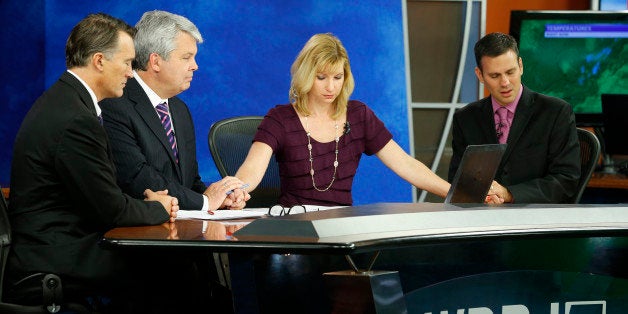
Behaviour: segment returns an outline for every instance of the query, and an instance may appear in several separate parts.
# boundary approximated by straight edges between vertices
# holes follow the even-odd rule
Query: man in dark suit
[[[144,200],[135,199],[123,193],[117,185],[108,139],[100,122],[98,101],[110,97],[120,97],[128,78],[132,77],[131,63],[135,55],[133,43],[134,29],[122,21],[105,14],[91,14],[77,24],[71,32],[66,44],[66,63],[68,70],[61,75],[60,79],[39,97],[25,117],[15,140],[11,177],[10,203],[8,212],[13,233],[13,244],[8,266],[9,293],[12,284],[28,275],[39,272],[57,273],[64,280],[80,281],[93,288],[112,293],[120,288],[119,281],[135,271],[129,269],[130,260],[118,252],[102,248],[98,244],[104,232],[118,226],[151,225],[174,221],[178,207],[176,198],[146,189],[143,193]]]
[[[104,125],[111,142],[115,162],[118,172],[118,184],[126,192],[133,196],[141,196],[143,189],[168,190],[170,194],[178,198],[181,209],[190,210],[214,210],[220,207],[228,207],[232,209],[242,209],[250,196],[240,188],[243,183],[235,177],[227,177],[207,187],[201,180],[196,159],[195,134],[192,117],[186,104],[175,96],[189,88],[194,73],[198,68],[195,58],[198,45],[203,39],[196,26],[185,17],[162,11],[151,11],[145,13],[136,25],[137,33],[135,38],[136,58],[133,63],[136,78],[129,79],[122,98],[105,100],[100,104],[103,110]],[[237,189],[230,197],[226,197],[226,191]]]
[[[507,147],[489,194],[489,203],[567,203],[576,192],[580,171],[579,145],[575,124],[575,117],[570,105],[563,100],[537,93],[522,85],[523,65],[515,39],[511,36],[500,33],[491,33],[479,40],[474,49],[477,66],[475,70],[476,75],[489,91],[491,96],[465,106],[454,114],[452,147],[453,153],[449,170],[449,181],[453,179],[467,145],[478,144],[507,143]]]

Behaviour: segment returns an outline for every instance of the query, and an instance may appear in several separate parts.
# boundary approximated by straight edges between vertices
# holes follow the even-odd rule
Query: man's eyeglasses
[[[291,207],[285,207],[281,205],[274,205],[269,208],[268,213],[269,216],[283,216],[287,215],[304,213],[308,212],[319,211],[319,209],[317,208],[306,208],[306,206],[302,205],[295,205]]]

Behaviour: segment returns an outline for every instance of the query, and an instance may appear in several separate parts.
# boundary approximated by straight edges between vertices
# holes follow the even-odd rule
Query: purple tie
[[[178,152],[175,134],[172,125],[168,107],[168,104],[165,102],[156,106],[156,109],[160,117],[163,126],[165,130],[173,153],[176,161],[178,164]]]
[[[505,107],[499,107],[496,111],[497,116],[496,127],[496,131],[498,140],[501,145],[507,142],[509,131],[510,126],[507,119],[507,115],[508,111]]]

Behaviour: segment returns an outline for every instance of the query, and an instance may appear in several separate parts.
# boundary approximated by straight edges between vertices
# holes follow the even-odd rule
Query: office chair
[[[8,207],[4,195],[1,195],[0,204],[0,313],[57,313],[62,309],[69,310],[73,313],[90,313],[85,307],[76,303],[64,303],[63,298],[63,292],[61,279],[55,274],[35,274],[29,277],[28,283],[35,283],[33,287],[24,287],[29,291],[42,291],[42,301],[40,305],[25,305],[5,302],[4,290],[5,268],[11,244],[11,230],[8,218]]]
[[[263,118],[262,116],[242,116],[224,119],[213,124],[209,130],[208,139],[208,143],[210,151],[219,172],[222,177],[229,176],[234,176],[240,166],[244,161],[251,146],[254,135]],[[251,198],[247,203],[247,207],[253,208],[258,207],[269,207],[277,204],[280,193],[280,182],[278,165],[273,154],[265,174],[260,183],[251,194]]]
[[[578,128],[577,132],[580,145],[581,174],[579,179],[577,192],[573,199],[573,203],[575,204],[579,203],[585,189],[598,162],[601,149],[600,143],[596,135],[587,130]]]

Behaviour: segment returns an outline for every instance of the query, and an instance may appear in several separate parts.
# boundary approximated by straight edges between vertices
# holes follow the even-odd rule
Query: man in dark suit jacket
[[[178,198],[181,209],[190,210],[214,210],[220,207],[228,207],[232,209],[242,209],[249,197],[245,191],[240,189],[243,183],[235,177],[227,177],[207,187],[201,180],[198,170],[194,125],[189,109],[176,95],[189,88],[194,72],[199,68],[194,59],[197,52],[197,42],[202,42],[202,37],[196,26],[185,17],[162,11],[151,11],[144,14],[136,26],[137,32],[135,39],[136,59],[133,64],[136,70],[134,79],[130,79],[121,98],[105,100],[100,104],[103,110],[104,125],[111,141],[114,158],[118,173],[118,183],[123,190],[133,196],[140,196],[146,188],[166,191]],[[165,103],[170,115],[170,122],[165,128],[158,113],[158,105]],[[238,192],[226,198],[226,192],[234,189]],[[168,132],[173,132],[173,143],[169,142]]]
[[[117,185],[108,139],[99,121],[98,99],[121,96],[127,79],[132,77],[131,62],[135,56],[133,42],[134,29],[122,21],[105,14],[91,14],[73,28],[66,45],[66,64],[68,69],[34,104],[25,117],[15,140],[11,177],[11,192],[8,212],[13,233],[13,244],[8,266],[9,284],[13,283],[32,273],[41,272],[57,273],[63,279],[77,280],[106,291],[113,291],[117,281],[134,272],[128,268],[130,261],[118,252],[102,248],[98,244],[104,232],[118,226],[151,225],[174,221],[178,207],[176,199],[161,192],[144,191],[145,201],[134,199],[123,193]]]
[[[521,78],[523,67],[515,39],[511,36],[499,33],[485,35],[475,46],[476,76],[490,90],[491,96],[469,104],[455,113],[452,127],[453,137],[452,143],[453,153],[449,171],[449,181],[453,179],[459,165],[466,146],[476,144],[507,143],[507,147],[489,194],[491,203],[568,203],[576,192],[580,171],[579,145],[575,124],[575,117],[570,105],[563,100],[537,93],[522,85]],[[503,109],[506,115],[501,122],[497,112]]]

